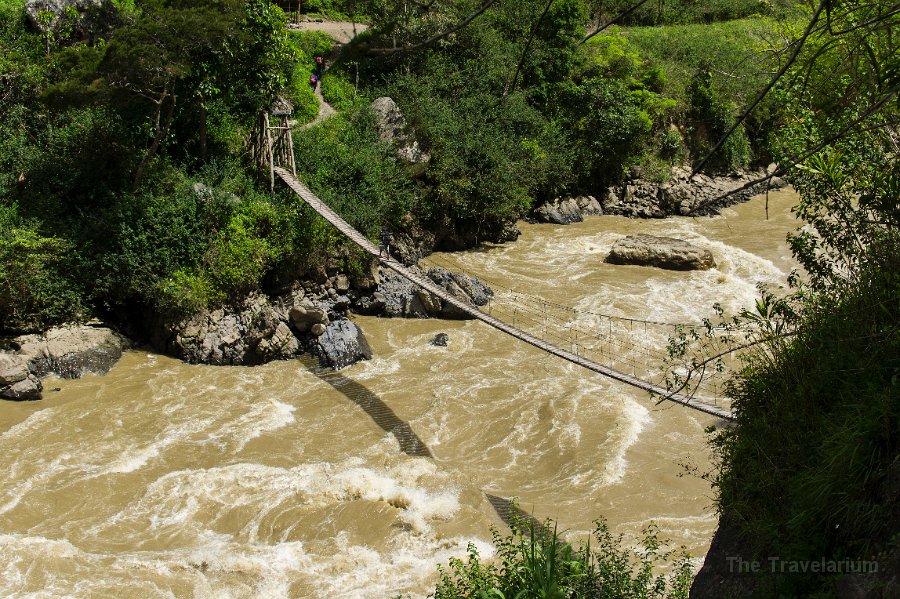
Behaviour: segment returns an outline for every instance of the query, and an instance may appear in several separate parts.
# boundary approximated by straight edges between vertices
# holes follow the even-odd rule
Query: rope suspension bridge
[[[274,166],[271,171],[315,211],[338,229],[341,233],[383,265],[426,291],[490,326],[543,351],[594,372],[650,393],[664,400],[728,420],[733,420],[731,410],[672,390],[638,375],[638,362],[624,351],[622,342],[609,335],[605,347],[598,347],[588,341],[587,335],[583,336],[584,342],[577,342],[568,349],[561,347],[568,340],[548,330],[549,317],[541,321],[534,310],[513,308],[513,324],[483,311],[476,306],[459,299],[426,277],[409,269],[392,257],[384,255],[380,248],[348,223],[298,180],[293,172],[279,166]],[[617,355],[621,364],[615,364],[616,368],[600,363],[588,357],[599,350],[600,355],[610,356]],[[543,338],[516,326],[520,320],[523,325],[536,325],[544,329]],[[631,375],[622,366],[631,366]],[[562,342],[556,345],[547,339]]]
[[[699,381],[689,388],[690,376],[673,390],[666,385],[665,375],[658,366],[663,359],[656,351],[635,342],[635,328],[662,327],[677,331],[683,326],[700,328],[700,325],[685,325],[637,320],[590,312],[578,312],[572,308],[549,302],[544,299],[515,291],[481,277],[495,289],[504,300],[489,302],[487,312],[455,296],[425,276],[408,268],[390,256],[347,222],[297,179],[291,128],[287,118],[290,110],[280,110],[273,113],[280,121],[272,126],[266,113],[261,116],[250,152],[260,172],[268,171],[270,188],[274,191],[276,176],[316,212],[339,230],[342,234],[384,266],[450,305],[498,330],[550,354],[591,371],[649,393],[659,398],[658,403],[667,401],[727,420],[734,419],[731,410],[718,404],[717,371],[709,375],[703,370]],[[592,322],[589,330],[577,325],[577,319],[587,316]]]

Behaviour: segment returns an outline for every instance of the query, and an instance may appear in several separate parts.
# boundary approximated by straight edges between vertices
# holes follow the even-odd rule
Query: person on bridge
[[[319,80],[321,80],[324,74],[325,70],[325,65],[324,60],[322,56],[315,56],[315,73]]]
[[[314,73],[310,76],[309,81],[309,83],[311,88],[313,92],[315,92],[317,88],[319,80],[318,76]]]
[[[393,240],[393,237],[391,233],[386,227],[382,227],[380,235],[380,252],[379,257],[390,257],[390,244]]]

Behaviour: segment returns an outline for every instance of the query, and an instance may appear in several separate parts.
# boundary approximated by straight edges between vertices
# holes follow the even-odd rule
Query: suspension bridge
[[[428,292],[485,324],[550,354],[591,371],[649,393],[659,398],[659,402],[667,401],[727,420],[733,420],[732,412],[727,408],[718,404],[718,397],[706,398],[693,393],[688,394],[667,388],[660,383],[652,382],[647,372],[638,373],[636,361],[631,359],[632,373],[596,361],[587,355],[594,348],[583,342],[576,342],[567,349],[551,342],[545,324],[543,338],[516,325],[516,318],[538,324],[536,312],[532,310],[513,311],[512,324],[458,298],[425,276],[411,270],[390,256],[385,256],[381,249],[347,222],[297,179],[293,160],[287,160],[287,168],[268,163],[273,180],[276,176],[316,212],[334,226],[352,242],[379,261],[382,266],[391,270]],[[610,333],[607,343],[607,353],[610,357],[623,342],[613,339],[610,319]],[[626,319],[619,319],[634,327],[634,323],[673,326],[668,323],[656,323]],[[532,297],[535,302],[539,302],[545,315],[549,304]],[[278,152],[267,151],[259,153],[267,157],[276,157]]]

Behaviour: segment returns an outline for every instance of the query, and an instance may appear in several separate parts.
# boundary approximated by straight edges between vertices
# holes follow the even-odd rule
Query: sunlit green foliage
[[[70,287],[71,283],[65,279],[57,269],[62,255],[69,249],[65,241],[61,239],[42,235],[34,222],[23,222],[18,216],[14,206],[0,206],[0,314],[5,316],[0,325],[0,333],[32,330],[60,319],[78,317],[80,309],[77,295]]]
[[[684,551],[663,551],[657,528],[652,525],[645,530],[638,550],[631,550],[626,547],[622,537],[613,535],[603,520],[597,522],[592,548],[590,541],[578,549],[562,541],[549,521],[541,530],[536,530],[533,522],[514,522],[511,535],[502,535],[495,529],[491,529],[496,557],[485,562],[473,545],[469,545],[467,559],[451,558],[448,569],[439,568],[441,577],[434,594],[435,599],[513,599],[521,597],[536,597],[548,599],[581,598],[614,599],[687,599],[692,574],[688,556]],[[660,575],[654,571],[662,564],[673,566],[670,576]]]
[[[418,207],[415,187],[403,168],[393,157],[393,149],[386,144],[379,142],[374,125],[374,117],[369,109],[359,109],[333,117],[317,127],[297,134],[295,138],[297,147],[296,159],[300,176],[325,200],[359,230],[376,239],[382,226],[398,222],[403,215]]]

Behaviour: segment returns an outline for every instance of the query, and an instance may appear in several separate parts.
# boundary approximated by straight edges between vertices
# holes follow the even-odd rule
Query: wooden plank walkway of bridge
[[[488,325],[537,348],[594,372],[659,396],[668,401],[728,420],[734,419],[730,410],[675,393],[652,383],[605,366],[547,342],[481,311],[478,307],[458,299],[429,279],[413,272],[391,257],[384,257],[378,247],[332,210],[286,169],[276,166],[273,171],[304,201],[354,243],[377,259],[384,266],[450,304]]]

